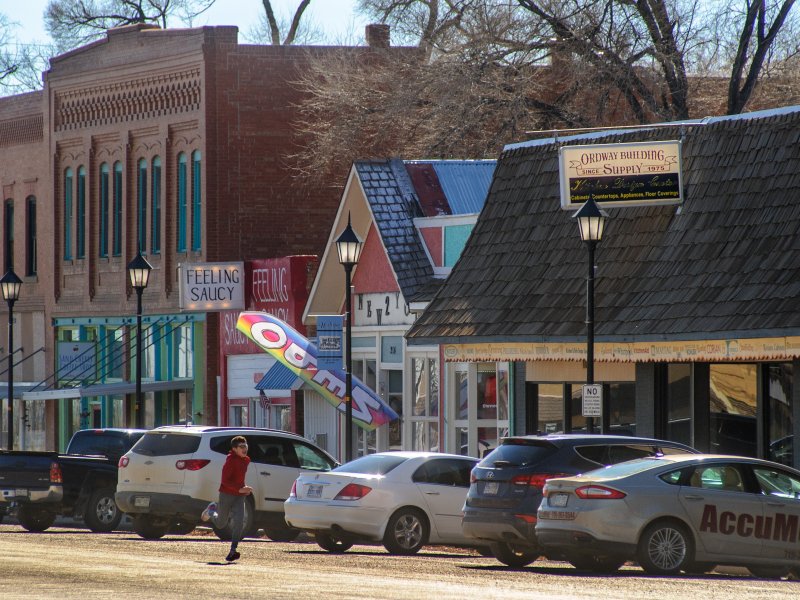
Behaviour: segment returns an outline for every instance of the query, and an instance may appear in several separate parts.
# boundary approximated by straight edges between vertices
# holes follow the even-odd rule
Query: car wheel
[[[538,550],[529,547],[503,542],[498,542],[491,545],[492,553],[497,560],[510,567],[519,568],[529,565],[537,559],[540,554]]]
[[[49,528],[54,523],[56,516],[54,513],[35,506],[25,504],[20,506],[17,512],[17,519],[24,529],[30,532],[42,532]]]
[[[315,533],[315,538],[317,543],[322,549],[332,553],[342,553],[348,550],[353,546],[353,542],[339,537],[333,534],[325,533]]]
[[[610,556],[579,555],[568,557],[568,561],[578,570],[594,572],[595,573],[614,573],[618,571],[621,566],[625,563],[625,560],[618,557]]]
[[[694,555],[693,540],[685,527],[681,524],[671,521],[660,521],[649,525],[640,538],[637,553],[640,564],[645,571],[651,574],[662,575],[674,574],[692,564]]]
[[[385,547],[391,554],[409,555],[416,554],[427,542],[429,532],[427,520],[422,512],[414,508],[407,507],[398,510],[389,519],[383,541]]]
[[[287,527],[283,528],[277,527],[265,527],[264,532],[269,539],[276,542],[293,542],[299,535],[301,530]]]
[[[764,566],[749,566],[748,569],[754,577],[765,579],[780,579],[788,575],[789,575],[790,568],[777,566],[776,567]]]
[[[243,531],[243,537],[253,536],[254,531],[254,510],[251,500],[246,500],[245,505]],[[213,531],[221,541],[230,541],[232,536],[232,526],[230,521],[222,528],[218,528],[212,524]]]
[[[154,540],[162,538],[168,532],[170,525],[169,519],[155,517],[147,514],[136,514],[133,518],[132,527],[135,533],[144,539],[150,540]]]
[[[181,519],[175,519],[171,524],[168,530],[168,533],[176,535],[187,535],[193,532],[196,527],[196,523],[192,521]]]
[[[119,509],[114,499],[115,490],[112,488],[102,488],[94,492],[90,498],[84,515],[84,519],[90,530],[96,533],[105,533],[113,531],[119,524],[122,517],[122,513]]]

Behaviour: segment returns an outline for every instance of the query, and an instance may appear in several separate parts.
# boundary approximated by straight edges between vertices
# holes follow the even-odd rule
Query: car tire
[[[539,551],[529,547],[503,542],[498,542],[491,545],[492,553],[497,560],[506,565],[511,567],[518,568],[524,567],[535,561],[540,555]]]
[[[406,507],[398,510],[389,518],[383,540],[384,547],[392,554],[405,555],[414,555],[427,543],[429,532],[428,522],[424,514],[418,508]]]
[[[144,539],[151,540],[156,540],[161,538],[166,535],[170,527],[170,522],[168,519],[156,517],[148,514],[136,514],[133,518],[132,528],[138,535]]]
[[[107,533],[112,531],[117,528],[122,518],[122,512],[117,505],[114,498],[115,488],[102,488],[93,492],[88,502],[84,516],[84,521],[91,531],[97,533]]]
[[[675,521],[657,521],[647,527],[641,537],[638,545],[637,554],[639,564],[648,573],[656,575],[672,575],[692,565],[694,561],[694,545],[692,537],[685,526]]]
[[[255,511],[251,500],[245,500],[245,515],[243,527],[243,537],[249,537],[254,535],[255,531],[254,525],[255,515]],[[232,536],[232,529],[230,521],[224,528],[218,528],[212,524],[212,528],[217,537],[222,541],[230,541]]]
[[[608,574],[616,573],[619,569],[626,561],[621,558],[612,556],[578,555],[568,557],[568,562],[574,566],[577,570]]]
[[[320,548],[334,554],[343,553],[350,549],[354,543],[349,540],[340,538],[334,534],[326,533],[315,533],[315,539]]]
[[[181,535],[187,535],[193,532],[196,527],[197,523],[193,521],[182,519],[175,519],[171,524],[168,530],[168,534]]]
[[[55,522],[56,514],[45,509],[31,505],[25,504],[19,507],[16,517],[23,528],[30,532],[42,532],[49,528]]]
[[[264,527],[264,534],[271,540],[277,542],[292,542],[298,537],[301,532],[297,529],[288,527],[280,528],[282,527]]]
[[[748,569],[753,576],[762,579],[780,579],[788,575],[791,570],[787,567],[775,566],[777,567],[767,566],[749,566]]]

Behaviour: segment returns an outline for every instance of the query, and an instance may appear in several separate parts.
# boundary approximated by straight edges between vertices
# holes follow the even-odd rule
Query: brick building
[[[347,52],[357,58],[388,46],[383,26],[370,26],[367,37],[373,47],[349,48],[240,45],[235,26],[163,31],[155,26],[139,25],[110,30],[106,38],[52,59],[43,91],[0,99],[0,177],[4,206],[1,235],[4,266],[13,269],[23,280],[21,298],[15,306],[15,447],[46,449],[62,447],[74,429],[90,426],[121,426],[134,424],[132,341],[137,298],[125,269],[140,248],[153,268],[143,299],[145,426],[189,420],[210,423],[218,422],[219,313],[192,313],[179,311],[177,270],[180,264],[246,260],[299,254],[322,255],[341,192],[336,186],[306,186],[292,177],[291,154],[298,148],[292,124],[300,95],[292,84],[309,59],[324,53]],[[4,318],[0,339],[8,339]],[[3,418],[3,442],[8,432]]]

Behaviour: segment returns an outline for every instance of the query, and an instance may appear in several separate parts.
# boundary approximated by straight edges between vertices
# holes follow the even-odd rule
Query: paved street
[[[392,557],[379,546],[357,546],[342,556],[325,553],[313,543],[276,543],[263,538],[243,542],[241,561],[229,565],[223,561],[228,546],[201,530],[190,536],[170,536],[158,541],[145,541],[130,533],[102,535],[75,528],[54,528],[42,534],[29,534],[16,525],[0,525],[0,599],[26,598],[90,599],[95,598],[210,598],[313,599],[350,598],[383,599],[432,598],[438,600],[544,598],[622,598],[637,599],[692,598],[736,600],[794,598],[800,589],[800,583],[787,581],[765,581],[748,577],[716,574],[700,577],[665,579],[649,577],[636,567],[626,567],[615,577],[579,575],[566,563],[540,562],[521,570],[505,568],[494,560],[466,551],[432,547],[416,557]]]

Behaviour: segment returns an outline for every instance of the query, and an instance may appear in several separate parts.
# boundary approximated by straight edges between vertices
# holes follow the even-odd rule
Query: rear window
[[[135,434],[129,435],[116,433],[98,432],[93,431],[74,435],[67,449],[67,454],[80,455],[115,456],[120,456],[128,451],[132,445],[143,434]]]
[[[643,458],[629,461],[610,466],[597,469],[584,473],[583,477],[591,479],[600,479],[624,477],[636,474],[647,470],[659,465],[663,465],[663,462],[657,458],[653,457],[649,458]]]
[[[134,453],[147,456],[163,456],[189,454],[193,453],[198,449],[200,441],[200,436],[182,434],[166,433],[147,433],[131,449]]]
[[[333,469],[333,472],[339,472],[354,473],[376,475],[384,475],[388,473],[399,465],[406,461],[407,457],[384,455],[369,455],[357,459]]]
[[[515,467],[529,465],[537,463],[551,456],[556,453],[556,448],[548,444],[542,445],[521,441],[506,440],[505,442],[492,451],[479,463],[478,467]]]

